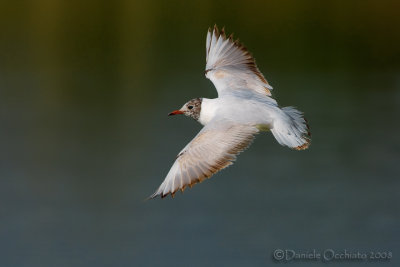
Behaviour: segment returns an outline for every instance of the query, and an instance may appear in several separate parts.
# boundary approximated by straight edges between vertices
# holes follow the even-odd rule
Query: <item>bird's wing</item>
[[[215,25],[213,30],[209,28],[206,41],[206,68],[205,73],[207,78],[211,80],[215,86],[220,96],[227,93],[231,92],[236,89],[248,89],[264,95],[271,96],[271,92],[272,88],[259,70],[251,53],[237,40],[235,41],[232,36],[226,37],[224,29],[220,32],[216,26]]]
[[[163,182],[154,194],[150,198],[160,195],[164,197],[170,193],[173,197],[177,189],[183,191],[187,186],[191,187],[192,185],[202,181],[224,168],[232,164],[238,154],[249,146],[253,140],[255,135],[259,130],[255,127],[247,125],[239,125],[229,121],[220,121],[212,121],[206,125],[188,145],[178,154],[177,158]]]

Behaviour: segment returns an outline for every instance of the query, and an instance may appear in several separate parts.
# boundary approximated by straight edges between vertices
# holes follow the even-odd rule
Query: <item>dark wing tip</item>
[[[225,40],[226,40],[225,27],[223,27],[220,32],[220,36]]]
[[[213,32],[216,37],[220,36],[219,35],[219,30],[216,24],[215,23]]]

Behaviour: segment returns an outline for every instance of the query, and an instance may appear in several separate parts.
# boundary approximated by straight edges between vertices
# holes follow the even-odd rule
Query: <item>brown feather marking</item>
[[[299,150],[304,150],[308,148],[311,144],[311,136],[310,127],[308,123],[308,121],[305,117],[304,120],[306,124],[307,130],[307,136],[303,138],[307,141],[305,143],[299,146],[294,148],[294,149]]]
[[[223,71],[220,70],[214,73],[215,77],[219,79],[219,78],[223,78],[224,77],[226,73]]]
[[[214,26],[214,33],[215,37],[218,37],[219,35],[219,30],[216,24]]]

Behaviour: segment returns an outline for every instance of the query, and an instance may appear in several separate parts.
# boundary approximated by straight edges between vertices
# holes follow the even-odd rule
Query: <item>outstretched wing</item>
[[[238,40],[234,41],[232,35],[227,38],[223,28],[221,33],[215,25],[213,30],[209,29],[208,31],[206,43],[206,68],[205,73],[207,78],[211,80],[215,86],[220,96],[233,90],[238,89],[248,89],[266,95],[271,96],[271,92],[272,88],[259,70],[252,55],[250,53]]]
[[[164,197],[169,194],[174,195],[176,191],[180,189],[182,193],[186,186],[190,186],[211,177],[215,173],[232,164],[238,154],[249,146],[253,140],[255,135],[259,130],[253,126],[243,125],[238,125],[228,121],[212,121],[207,124],[189,144],[179,153],[175,162],[171,168],[165,179],[158,189],[150,198],[160,195]]]

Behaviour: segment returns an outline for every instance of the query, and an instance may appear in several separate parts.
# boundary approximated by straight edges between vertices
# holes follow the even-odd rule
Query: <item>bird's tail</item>
[[[303,150],[308,148],[311,143],[311,135],[307,121],[303,116],[302,112],[298,111],[293,107],[286,107],[282,108],[283,112],[278,115],[275,119],[271,131],[274,136],[279,143],[280,144],[298,150]]]

